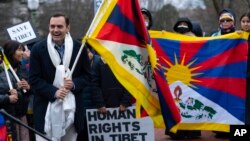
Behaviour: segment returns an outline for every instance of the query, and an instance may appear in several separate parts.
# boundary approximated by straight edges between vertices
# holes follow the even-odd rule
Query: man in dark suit
[[[45,118],[48,105],[57,101],[64,102],[67,95],[72,92],[75,97],[75,105],[74,124],[67,129],[65,135],[59,140],[63,141],[76,140],[77,132],[79,133],[81,129],[83,124],[81,120],[82,115],[77,111],[82,111],[81,106],[81,98],[84,93],[82,91],[87,87],[91,86],[91,80],[90,65],[86,49],[85,47],[82,51],[80,57],[72,74],[72,76],[66,76],[62,81],[61,86],[55,86],[56,74],[59,65],[63,65],[65,69],[64,72],[72,68],[75,61],[81,45],[81,43],[77,41],[72,39],[69,33],[70,29],[70,25],[69,20],[67,16],[61,13],[58,13],[53,15],[50,19],[49,26],[49,34],[47,38],[39,42],[34,45],[31,52],[30,63],[30,80],[31,88],[35,91],[34,98],[34,125],[36,130],[42,133],[51,138],[44,130],[45,126]],[[37,135],[36,136],[36,141],[43,141],[44,139]],[[53,115],[54,120],[59,120],[60,116]]]

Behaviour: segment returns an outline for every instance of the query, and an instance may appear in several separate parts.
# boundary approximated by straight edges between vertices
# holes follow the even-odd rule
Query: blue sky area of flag
[[[247,58],[248,46],[246,33],[239,34],[237,33],[231,34],[221,37],[200,38],[194,37],[188,37],[172,33],[164,32],[154,31],[150,33],[158,61],[157,62],[156,71],[161,77],[157,79],[163,79],[167,80],[170,88],[172,97],[180,110],[182,117],[181,122],[192,123],[206,124],[206,126],[199,126],[204,130],[214,130],[229,131],[228,124],[244,124],[245,118],[246,79]],[[186,109],[198,104],[211,108],[208,114],[210,121],[194,120],[193,121],[187,120],[185,122],[185,117],[188,113],[194,112]],[[171,125],[175,124],[168,119],[172,118],[174,113],[166,113],[168,107],[173,107],[166,102],[167,96],[170,97],[168,93],[159,93],[159,95],[163,114],[166,124]],[[216,114],[218,116],[225,117],[228,121],[226,122],[218,120],[221,118],[216,118]],[[197,111],[203,111],[199,114],[205,115],[204,110],[206,109],[195,109],[197,107],[192,107]],[[223,109],[229,118],[220,114]],[[191,127],[183,126],[179,126],[179,128],[188,129]],[[192,101],[194,105],[184,105],[186,104],[190,104]],[[188,93],[183,93],[189,89]],[[198,95],[192,95],[192,93],[196,93]],[[215,124],[219,125],[214,128]],[[191,117],[196,115],[188,115]],[[208,123],[211,123],[210,128]],[[208,105],[210,104],[216,104],[214,105]],[[188,97],[184,95],[189,95]],[[198,100],[203,98],[203,100]]]

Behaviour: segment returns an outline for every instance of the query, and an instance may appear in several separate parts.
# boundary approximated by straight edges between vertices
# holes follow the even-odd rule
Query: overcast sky
[[[176,7],[176,8],[181,10],[189,8],[187,9],[199,8],[197,7],[204,9],[206,8],[204,2],[204,0],[139,0],[141,5],[141,7],[149,7],[148,5],[148,1],[152,1],[156,2],[152,4],[158,5],[155,7],[161,8],[165,5],[167,4],[171,4]],[[50,3],[58,2],[62,1],[60,0],[42,0]],[[96,2],[102,1],[100,0],[93,0]]]
[[[195,8],[199,8],[197,7],[204,9],[205,9],[205,5],[203,0],[163,0],[166,2],[164,3],[169,3],[173,5],[178,9],[181,9],[192,8],[190,9]]]
[[[203,0],[158,0],[156,1],[157,0],[153,0],[156,2],[155,4],[160,6],[155,6],[160,8],[166,4],[170,4],[174,6],[178,9],[185,9],[189,8],[187,9],[199,8],[197,7],[204,9],[206,8]],[[148,1],[151,1],[149,0],[139,0],[141,4],[141,7],[148,7]],[[157,2],[158,1],[158,4]]]

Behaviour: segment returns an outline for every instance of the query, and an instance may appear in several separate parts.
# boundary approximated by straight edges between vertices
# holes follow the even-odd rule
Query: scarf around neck
[[[63,62],[64,67],[65,65],[65,70],[68,70],[69,68],[69,66],[72,54],[73,48],[73,40],[69,33],[67,33],[64,40],[65,45],[65,49],[62,62]],[[49,34],[47,40],[47,47],[49,54],[51,60],[54,66],[57,67],[59,64],[60,66],[61,59],[59,54],[55,48],[54,49],[55,45],[56,44],[52,41],[52,37],[51,34]]]

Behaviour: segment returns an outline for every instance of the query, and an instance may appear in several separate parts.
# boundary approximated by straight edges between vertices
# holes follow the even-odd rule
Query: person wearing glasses
[[[217,36],[226,34],[230,33],[235,32],[236,22],[236,16],[233,10],[226,8],[227,9],[223,9],[219,14],[219,30],[216,32],[211,35],[213,36]]]
[[[214,33],[214,34],[211,35],[213,36],[218,36],[227,34],[235,32],[236,22],[236,16],[233,10],[226,8],[227,9],[223,9],[219,14],[219,31]],[[218,138],[223,138],[228,139],[230,135],[228,132],[214,131],[215,133],[215,137]]]

